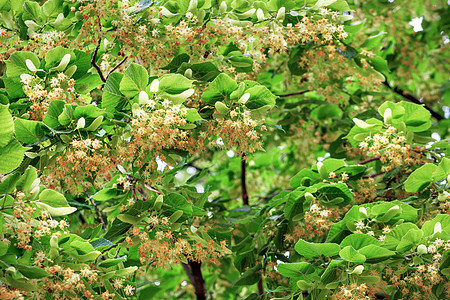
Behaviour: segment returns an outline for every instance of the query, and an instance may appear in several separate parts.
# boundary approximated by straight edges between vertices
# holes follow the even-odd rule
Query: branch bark
[[[241,161],[241,190],[243,202],[243,205],[249,205],[249,200],[246,185],[246,163],[245,154],[242,154]]]
[[[93,54],[91,61],[91,65],[96,69],[99,76],[102,81],[102,82],[106,82],[106,79],[103,74],[101,70],[101,69],[96,62],[96,60],[99,48],[100,48],[101,40],[100,38],[99,40]]]
[[[360,162],[357,164],[361,165],[369,163],[373,161],[379,160],[382,157],[380,156],[375,156],[377,157],[370,158],[366,160]]]
[[[408,101],[416,104],[423,105],[425,109],[426,109],[430,112],[433,117],[439,121],[445,119],[443,116],[436,112],[430,107],[423,103],[417,98],[409,94],[401,89],[397,87],[393,87],[386,81],[383,82],[384,85],[395,93],[401,96]]]
[[[305,90],[301,91],[291,93],[283,94],[276,95],[279,97],[288,97],[292,96],[301,95],[305,93],[310,92],[310,90]]]
[[[202,275],[201,268],[201,263],[193,261],[188,261],[188,264],[182,263],[182,265],[191,282],[195,289],[196,299],[199,300],[206,300],[206,295],[205,282]]]
[[[84,191],[86,196],[89,200],[90,202],[94,207],[98,215],[103,226],[105,232],[107,232],[107,227],[104,221],[101,213],[98,207],[93,200],[89,195],[85,189]]]

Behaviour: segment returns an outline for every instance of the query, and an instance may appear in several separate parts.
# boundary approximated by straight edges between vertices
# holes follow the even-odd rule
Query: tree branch
[[[195,289],[196,299],[199,300],[206,300],[206,295],[205,282],[202,275],[201,268],[201,262],[191,261],[189,259],[188,264],[182,263],[182,265],[184,269]]]
[[[292,96],[301,95],[305,93],[310,92],[310,90],[302,90],[304,91],[292,92],[294,93],[280,94],[275,96],[282,97],[288,97]]]
[[[101,39],[99,39],[98,43],[94,51],[91,61],[91,65],[96,69],[98,74],[99,74],[100,78],[103,81],[101,82],[106,82],[106,79],[103,74],[101,70],[101,69],[96,62],[97,54],[101,43]]]
[[[125,56],[118,64],[109,71],[106,77],[106,81],[108,79],[109,75],[119,68],[121,64],[122,65],[128,58],[128,56]]]
[[[366,160],[360,162],[357,164],[361,165],[369,163],[373,161],[379,160],[382,157],[380,156],[375,156],[377,157],[370,158]]]
[[[89,200],[90,202],[94,207],[98,215],[103,226],[105,232],[107,232],[107,227],[104,221],[101,213],[98,207],[93,200],[89,195],[86,190],[84,190],[85,194]]]
[[[401,96],[410,102],[421,105],[430,112],[433,117],[439,121],[445,119],[443,116],[436,112],[430,107],[423,103],[417,98],[407,93],[401,89],[397,87],[391,87],[387,81],[382,82],[384,85],[395,93]]]
[[[243,205],[249,205],[249,201],[248,196],[246,185],[246,163],[245,154],[242,154],[241,161],[241,191],[242,195]]]

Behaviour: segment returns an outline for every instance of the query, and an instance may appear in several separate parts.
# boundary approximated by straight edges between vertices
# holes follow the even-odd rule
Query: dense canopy
[[[350,0],[0,0],[0,299],[10,299],[448,299],[450,295],[450,148],[449,144],[450,86],[450,6],[448,1]]]

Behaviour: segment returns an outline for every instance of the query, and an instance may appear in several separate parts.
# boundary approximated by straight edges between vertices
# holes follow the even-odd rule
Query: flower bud
[[[363,270],[364,270],[364,266],[362,265],[358,265],[358,267],[357,265],[351,273],[354,274],[358,275],[362,274]]]
[[[53,24],[56,26],[60,25],[63,21],[64,19],[64,15],[63,13],[59,13],[57,17]]]
[[[70,61],[71,57],[71,55],[69,54],[65,54],[58,66],[56,67],[55,68],[56,71],[62,71],[66,68]]]
[[[242,96],[241,97],[238,102],[242,104],[244,104],[248,101],[250,97],[250,93],[246,93]]]
[[[278,11],[277,14],[276,19],[280,21],[283,21],[285,17],[285,13],[286,11],[285,7],[281,7]]]
[[[172,17],[176,16],[176,14],[171,13],[168,9],[163,6],[161,6],[160,9],[160,13],[165,17],[171,18]]]
[[[419,255],[423,254],[427,254],[427,247],[425,245],[421,244],[420,245],[419,244],[417,248],[417,252]]]
[[[139,104],[146,104],[149,99],[148,95],[145,91],[141,91],[139,94]]]
[[[357,118],[353,118],[353,122],[359,127],[363,129],[369,128],[374,126],[374,124],[371,125]]]
[[[30,59],[26,59],[25,63],[26,63],[27,68],[32,72],[36,72],[37,70],[36,66],[34,64]]]
[[[81,129],[85,127],[85,119],[86,118],[82,117],[79,119],[78,120],[76,129]]]
[[[158,92],[159,88],[159,81],[160,80],[156,79],[154,80],[153,80],[150,86],[150,92],[154,93]]]
[[[189,68],[185,70],[184,76],[190,79],[192,78],[192,69]]]
[[[387,108],[384,113],[384,123],[387,124],[391,124],[392,122],[392,110],[389,108]]]
[[[260,8],[258,8],[256,12],[257,18],[259,22],[263,21],[265,17],[264,14],[263,10]]]
[[[197,8],[198,4],[198,0],[190,0],[188,10],[187,8],[187,12],[191,12],[195,10]]]
[[[227,5],[225,1],[222,1],[219,7],[219,14],[222,14],[226,12],[227,10]]]
[[[442,231],[441,223],[439,222],[437,222],[434,227],[434,234],[439,233],[437,232],[441,233]]]
[[[315,198],[310,192],[306,192],[304,195],[306,200],[309,201],[313,201]]]
[[[359,210],[359,215],[364,218],[367,218],[367,211],[365,207],[360,207]]]

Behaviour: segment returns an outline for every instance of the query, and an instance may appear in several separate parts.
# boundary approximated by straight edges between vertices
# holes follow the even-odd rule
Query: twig
[[[98,43],[94,51],[91,61],[92,66],[96,69],[98,74],[99,74],[100,78],[103,81],[101,82],[106,82],[106,80],[101,70],[101,69],[96,62],[97,54],[101,43],[101,39],[99,39]]]
[[[276,95],[279,97],[288,97],[292,96],[301,95],[305,93],[310,92],[310,90],[305,90],[301,91],[291,93],[283,94]]]
[[[245,154],[242,154],[241,161],[241,190],[243,202],[243,205],[249,205],[249,201],[248,196],[246,185],[246,163]]]
[[[411,102],[416,104],[423,105],[425,109],[426,109],[430,112],[433,117],[439,121],[445,119],[444,117],[425,104],[423,103],[417,98],[407,93],[401,89],[397,87],[391,87],[387,81],[384,81],[383,84],[395,93],[401,96],[407,100]]]
[[[129,180],[131,187],[131,188],[133,195],[135,201],[137,202],[138,200],[138,198],[136,194],[135,187],[133,184],[133,182],[132,178],[128,175],[127,174],[127,179]]]
[[[162,194],[160,191],[153,187],[147,184],[144,184],[145,187],[151,191],[152,191],[158,194],[158,195]]]
[[[109,71],[106,77],[106,81],[108,79],[109,75],[119,68],[121,64],[122,65],[128,58],[128,56],[125,56],[118,64]]]
[[[383,174],[387,172],[385,171],[381,171],[383,172],[379,172],[375,174],[369,175],[362,177],[363,178],[373,178],[375,177]]]
[[[360,162],[357,164],[361,165],[369,163],[373,161],[379,160],[381,157],[382,156],[378,156],[371,158]]]
[[[85,194],[89,200],[90,202],[94,207],[99,217],[105,231],[106,233],[107,231],[107,227],[104,221],[101,213],[98,207],[93,200],[89,195],[86,190],[84,190]]]

